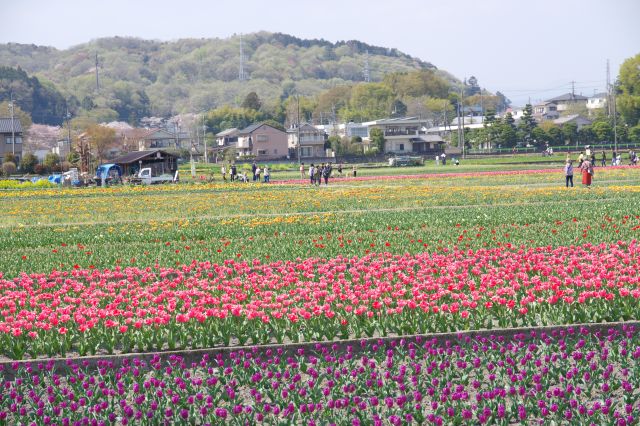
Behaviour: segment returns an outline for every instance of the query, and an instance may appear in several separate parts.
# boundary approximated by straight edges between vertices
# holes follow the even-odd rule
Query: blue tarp
[[[63,175],[57,174],[53,174],[55,175],[51,175],[48,177],[48,181],[55,184],[60,184],[61,182],[61,176]]]
[[[96,171],[96,179],[106,179],[110,177],[115,177],[116,173],[118,177],[122,177],[122,170],[120,166],[116,164],[103,164],[98,167]]]

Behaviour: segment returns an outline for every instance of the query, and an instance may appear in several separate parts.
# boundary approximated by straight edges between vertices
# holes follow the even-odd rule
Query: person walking
[[[569,158],[566,163],[564,169],[566,184],[567,189],[569,186],[573,187],[573,176],[574,172],[572,162]]]
[[[264,183],[269,183],[270,181],[270,171],[268,165],[266,165],[263,167],[264,173]]]
[[[610,165],[615,166],[616,166],[616,164],[617,156],[616,151],[612,151],[612,164]]]
[[[357,167],[355,163],[352,168],[352,173],[354,178],[358,177],[357,176]]]
[[[580,169],[582,173],[582,184],[590,189],[592,183],[593,173],[593,167],[590,161],[587,156],[587,158],[585,158],[580,166]]]
[[[325,186],[328,186],[328,181],[332,171],[331,163],[328,163],[325,167],[323,171],[323,177],[325,182]]]
[[[321,182],[322,170],[323,172],[324,167],[324,163],[314,169],[314,181],[316,185],[316,186],[320,186]]]
[[[343,171],[342,170],[343,168],[342,163],[339,163],[337,167],[338,175],[340,177],[344,176],[343,175]]]
[[[262,171],[259,166],[256,166],[256,168],[254,172],[254,181],[256,181],[259,183],[261,179],[261,175]]]
[[[257,178],[259,181],[259,177],[257,175],[257,171],[258,167],[255,161],[252,164],[251,168],[253,177],[252,181],[253,180],[255,182]]]
[[[237,174],[237,168],[235,164],[232,164],[231,168],[231,172],[230,174],[232,183],[234,181],[235,181]]]
[[[603,149],[602,153],[601,164],[602,167],[606,167],[606,159],[607,161],[606,154],[606,153]]]
[[[309,172],[310,184],[313,185],[314,185],[315,179],[315,167],[313,163],[312,163],[309,168]]]
[[[221,168],[221,172],[224,183],[225,182],[227,181],[226,174],[226,168],[224,164],[222,164]]]
[[[301,179],[305,179],[304,163],[301,163],[299,168],[300,176]]]
[[[442,153],[441,155],[442,161],[442,165],[445,166],[446,166],[446,153]]]

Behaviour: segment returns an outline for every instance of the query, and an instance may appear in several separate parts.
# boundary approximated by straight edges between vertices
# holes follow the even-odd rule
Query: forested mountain
[[[12,97],[18,107],[29,114],[33,120],[39,123],[55,125],[61,123],[64,117],[66,104],[63,95],[50,83],[43,83],[34,77],[29,77],[25,71],[19,68],[15,68],[0,66],[0,102],[9,101]]]
[[[371,82],[382,82],[387,74],[419,70],[429,70],[446,81],[454,80],[446,73],[438,70],[429,63],[392,49],[368,45],[358,41],[332,43],[324,40],[305,40],[281,33],[260,32],[242,36],[245,72],[248,78],[244,81],[239,80],[240,36],[236,35],[226,39],[184,39],[167,42],[118,37],[99,39],[64,50],[47,47],[10,43],[0,45],[0,64],[11,67],[17,67],[37,77],[42,82],[53,82],[70,102],[74,110],[101,120],[118,119],[133,122],[145,115],[166,116],[181,112],[209,110],[226,104],[239,105],[248,93],[257,92],[266,109],[274,109],[284,99],[295,93],[306,96],[315,95],[330,88],[364,81],[364,63],[368,60]],[[99,86],[97,90],[95,70],[96,54],[98,59]],[[43,121],[36,114],[33,118],[37,122]]]

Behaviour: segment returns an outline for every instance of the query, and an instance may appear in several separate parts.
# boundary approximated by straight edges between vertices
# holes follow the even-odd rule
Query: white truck
[[[142,168],[131,180],[132,183],[143,184],[155,184],[176,182],[178,173],[176,172],[175,177],[170,174],[154,175],[151,168]]]

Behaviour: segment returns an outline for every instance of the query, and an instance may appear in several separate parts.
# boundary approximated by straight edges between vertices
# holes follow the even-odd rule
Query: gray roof
[[[216,134],[216,137],[222,137],[234,134],[239,132],[240,131],[236,128],[228,128],[230,129],[226,129]]]
[[[590,99],[599,98],[606,98],[608,97],[608,93],[604,92],[600,92],[602,93],[597,93],[591,96]]]
[[[546,102],[566,102],[583,100],[587,100],[589,98],[584,96],[570,93],[567,93],[562,95],[546,100]]]
[[[163,155],[177,157],[177,156],[166,151],[162,150],[147,150],[143,151],[136,151],[128,153],[116,158],[112,162],[115,164],[129,164],[134,163],[146,157],[152,156],[159,152]]]
[[[0,133],[12,133],[12,120],[9,116],[9,118],[0,118]],[[20,120],[18,118],[14,118],[13,123],[13,131],[16,133],[22,133],[22,128]]]
[[[262,122],[260,123],[256,123],[249,126],[243,129],[238,133],[241,134],[248,134],[253,132],[259,128],[264,125],[267,126],[271,127],[277,130],[281,130],[276,128],[272,126],[267,123]]]

